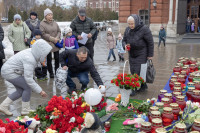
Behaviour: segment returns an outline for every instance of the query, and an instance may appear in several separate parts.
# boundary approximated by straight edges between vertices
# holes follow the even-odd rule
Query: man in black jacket
[[[85,45],[79,43],[79,47],[83,46],[87,47],[90,53],[90,56],[93,61],[94,51],[92,37],[95,33],[96,31],[96,27],[92,20],[93,19],[91,19],[87,17],[86,16],[86,12],[84,8],[80,8],[78,12],[78,16],[73,20],[70,26],[73,32],[73,36],[74,34],[78,40],[82,40],[83,38],[81,36],[82,32],[86,33],[87,35],[88,33],[88,40]]]
[[[68,93],[70,94],[73,92],[71,91],[76,91],[76,86],[74,82],[73,82],[71,78],[73,77],[77,77],[82,85],[81,90],[85,90],[83,89],[87,88],[87,84],[89,83],[89,79],[88,74],[90,71],[91,76],[97,85],[98,86],[103,85],[103,83],[101,79],[99,74],[96,69],[91,58],[89,56],[89,52],[87,48],[83,46],[78,49],[74,49],[63,51],[60,55],[60,60],[61,66],[65,71],[68,67],[68,73],[66,83],[67,84],[69,88]]]
[[[5,59],[4,49],[3,46],[2,42],[4,38],[4,32],[2,27],[0,23],[0,71],[1,73],[1,68],[3,64],[3,59]]]

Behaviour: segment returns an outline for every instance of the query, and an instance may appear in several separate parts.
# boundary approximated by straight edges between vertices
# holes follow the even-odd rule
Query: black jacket
[[[79,34],[80,36],[82,32],[89,34],[90,32],[93,36],[94,35],[96,31],[96,27],[92,20],[93,19],[91,19],[87,17],[86,17],[85,21],[81,21],[78,16],[72,21],[72,22],[70,26],[73,32],[73,36],[74,34],[77,38]],[[88,39],[88,42],[91,42],[92,40],[93,39]]]
[[[5,59],[4,49],[2,44],[3,38],[4,40],[4,32],[2,27],[0,23],[0,59]]]
[[[40,30],[40,20],[36,20],[38,21],[38,24],[34,27],[30,22],[30,18],[25,21],[27,25],[31,31],[31,37],[29,38],[33,38],[34,36],[34,30],[36,29]]]
[[[80,62],[76,54],[77,54],[77,49],[69,49],[71,50],[66,50],[61,53],[60,56],[60,62],[62,67],[65,66],[67,66],[69,70],[73,73],[78,73],[88,71],[86,72],[90,72],[91,76],[95,82],[98,86],[101,85],[103,85],[103,83],[101,79],[99,74],[96,69],[91,58],[90,58],[88,54],[88,56],[86,60],[87,61],[81,62]],[[67,63],[66,61],[67,59]]]
[[[123,43],[124,47],[126,44],[130,44],[131,48],[129,54],[130,57],[135,59],[134,64],[141,64],[146,63],[147,59],[147,57],[153,57],[154,53],[154,44],[153,37],[150,30],[147,26],[140,23],[140,19],[134,18],[135,20],[135,28],[133,29],[129,29],[131,28],[127,27],[124,34]]]

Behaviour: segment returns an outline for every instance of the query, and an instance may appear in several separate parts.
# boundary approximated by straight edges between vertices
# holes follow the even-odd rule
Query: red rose
[[[130,77],[125,77],[126,80],[130,80]]]
[[[139,81],[139,79],[137,78],[135,78],[135,81]]]
[[[138,83],[135,84],[137,85],[135,86],[140,87],[140,84]]]
[[[122,84],[120,85],[124,85],[124,82],[123,81],[119,82]]]
[[[111,83],[114,83],[114,79],[113,80],[112,78]]]
[[[128,85],[131,83],[129,81],[125,81],[125,84]]]
[[[117,79],[121,81],[122,79],[122,77],[117,77]]]
[[[133,84],[132,87],[135,88],[135,84]]]
[[[131,82],[134,82],[134,78],[133,79],[132,77]]]
[[[107,106],[107,103],[103,103],[103,107]]]
[[[45,115],[45,119],[49,119],[50,118],[48,114],[46,117]]]

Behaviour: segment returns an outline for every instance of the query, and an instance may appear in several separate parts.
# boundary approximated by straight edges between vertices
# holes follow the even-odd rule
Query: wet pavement
[[[154,84],[148,84],[148,90],[139,93],[135,96],[130,98],[136,99],[145,100],[149,98],[157,97],[160,89],[163,89],[172,72],[172,70],[177,61],[181,57],[199,57],[200,48],[198,44],[168,44],[165,48],[162,44],[160,48],[157,47],[157,44],[155,44],[153,62],[156,69],[156,76]],[[94,62],[97,69],[103,81],[107,88],[106,96],[110,96],[114,97],[119,93],[118,87],[114,86],[110,82],[118,73],[122,73],[124,64],[124,62],[119,62],[117,54],[117,50],[115,50],[115,54],[117,58],[117,61],[113,62],[112,56],[110,62],[107,62],[108,50],[106,44],[106,32],[102,30],[99,34],[98,39],[95,44],[95,49]],[[53,95],[59,95],[66,96],[66,90],[60,90],[56,89],[54,84],[54,79],[49,79],[46,81],[37,81],[40,86],[47,92],[48,96],[47,98],[42,98],[39,94],[32,93],[31,100],[31,108],[35,108],[39,105],[43,104],[47,104],[47,103]],[[0,76],[0,103],[5,99],[8,94],[12,93],[15,89],[11,84],[5,81]],[[11,103],[10,110],[13,112],[14,116],[8,118],[13,119],[20,115],[21,107],[21,99],[19,99],[12,104]],[[96,84],[91,79],[88,87],[96,87]],[[116,25],[113,29],[117,38],[118,31]],[[8,117],[0,113],[0,119],[4,119]],[[126,71],[128,74],[129,68],[127,63]],[[78,84],[79,84],[77,79],[72,79]],[[127,52],[125,58],[128,59]],[[80,88],[80,84],[76,86]]]

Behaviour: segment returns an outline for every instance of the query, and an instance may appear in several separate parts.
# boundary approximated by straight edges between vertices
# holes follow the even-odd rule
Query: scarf
[[[30,24],[34,26],[35,28],[38,24],[38,19],[37,18],[35,19],[30,19]]]

